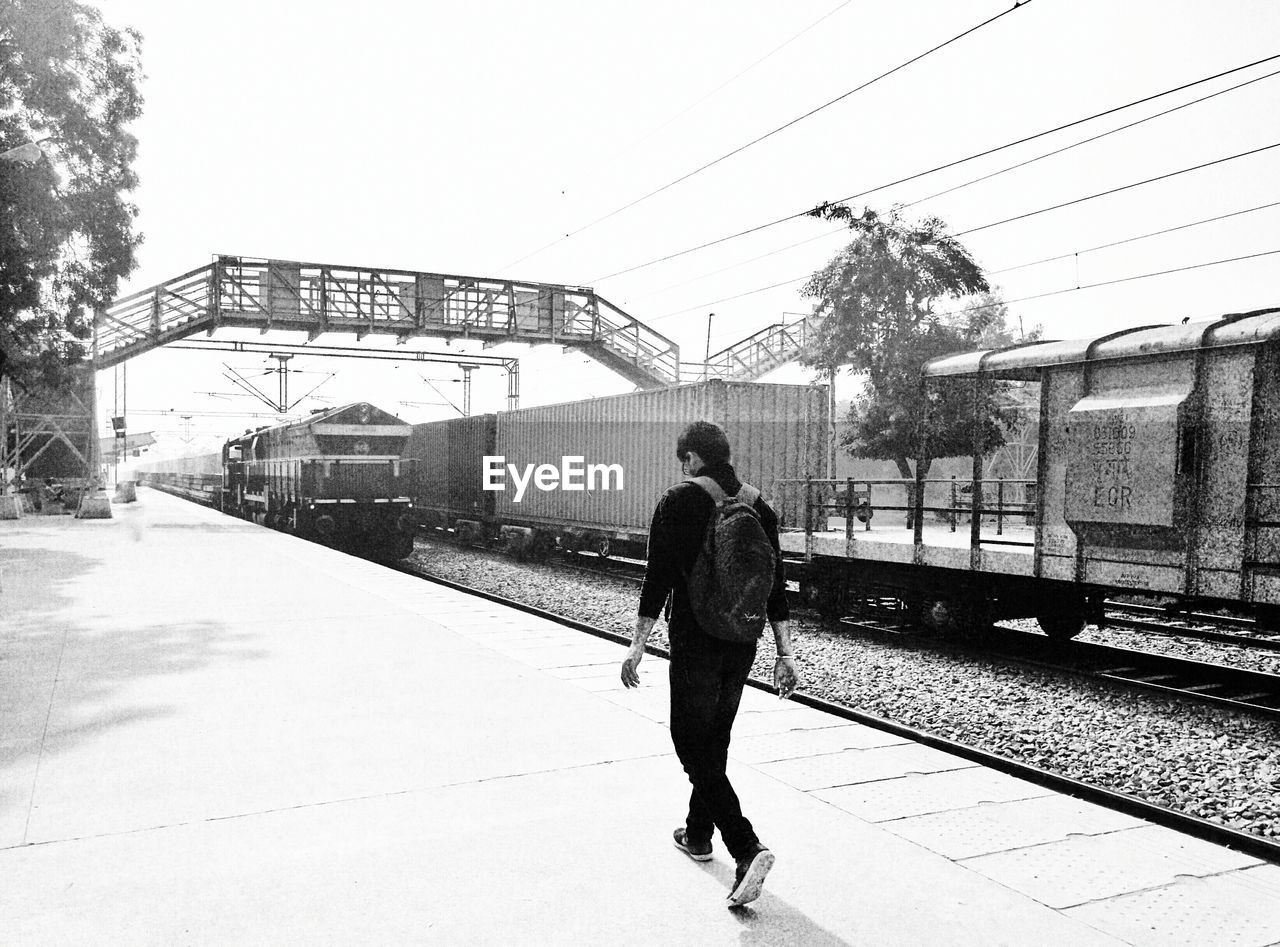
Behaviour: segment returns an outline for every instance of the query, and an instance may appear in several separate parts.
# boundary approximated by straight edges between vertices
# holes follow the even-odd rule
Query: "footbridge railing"
[[[479,338],[490,344],[509,341],[577,347],[645,389],[679,383],[679,346],[586,288],[411,271],[221,256],[212,263],[122,299],[98,314],[98,368],[105,368],[178,339],[227,327],[303,331],[310,341],[327,332],[394,335],[401,343],[412,337]]]
[[[687,381],[705,378],[718,378],[726,380],[751,381],[756,380],[776,368],[797,358],[809,342],[813,334],[812,315],[796,321],[773,324],[736,343],[711,355],[707,363],[686,363],[684,369]]]

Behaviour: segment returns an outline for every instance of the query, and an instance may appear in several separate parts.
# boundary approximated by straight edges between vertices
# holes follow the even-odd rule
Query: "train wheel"
[[[800,591],[802,604],[827,618],[838,618],[848,614],[849,597],[847,583],[847,572],[841,564],[825,565],[814,563],[805,570],[800,580]]]
[[[957,640],[979,640],[984,637],[992,624],[985,600],[978,597],[958,596],[954,598],[927,600],[922,603],[921,616],[924,624],[944,637]]]
[[[1049,638],[1060,641],[1071,640],[1085,628],[1086,622],[1083,612],[1070,608],[1059,611],[1037,615],[1036,619],[1041,628]]]
[[[557,544],[555,536],[549,532],[537,531],[535,535],[531,549],[531,555],[535,560],[544,561],[548,558],[555,549]]]
[[[847,610],[843,606],[841,589],[834,584],[828,582],[816,587],[812,596],[813,600],[812,606],[823,618],[834,619],[842,617]]]

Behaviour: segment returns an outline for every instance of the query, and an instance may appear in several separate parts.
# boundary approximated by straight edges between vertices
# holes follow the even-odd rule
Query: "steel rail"
[[[1082,659],[1094,675],[1165,694],[1176,694],[1243,712],[1280,719],[1280,675],[1120,647],[1075,641],[1054,644],[1068,657]]]
[[[1237,634],[1214,630],[1108,614],[1105,623],[1110,626],[1123,627],[1160,635],[1188,638],[1237,645],[1241,647],[1280,651],[1280,635],[1255,631],[1251,634]],[[1163,616],[1167,622],[1194,622],[1238,627],[1253,630],[1257,628],[1255,620],[1230,616],[1217,616],[1199,612],[1173,613],[1154,606],[1112,604],[1111,609]]]
[[[1280,719],[1280,675],[1157,653],[1075,640],[1057,641],[1034,633],[1001,626],[992,626],[977,646],[985,654],[1119,683],[1140,689],[1193,700],[1256,716]],[[883,634],[896,631],[887,620],[865,620],[857,615],[839,619],[841,623]]]

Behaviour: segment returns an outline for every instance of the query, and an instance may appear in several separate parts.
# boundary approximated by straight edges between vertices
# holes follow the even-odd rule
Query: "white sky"
[[[210,261],[216,253],[584,285],[680,344],[685,361],[702,359],[710,311],[712,350],[810,307],[797,288],[843,244],[833,225],[801,219],[612,279],[608,274],[1280,52],[1280,3],[1275,0],[1032,0],[993,24],[672,188],[531,257],[533,251],[840,95],[1012,5],[1011,0],[791,0],[689,0],[424,3],[231,0],[199,6],[165,0],[102,0],[107,21],[143,33],[145,116],[137,123],[141,264],[120,295],[143,289]],[[1280,141],[1279,75],[912,208],[943,217],[954,232]],[[1280,200],[1280,148],[962,238],[984,268],[994,270]],[[1280,305],[1280,255],[1011,304],[1011,314],[1055,337],[1088,336],[1127,326]],[[1280,206],[991,278],[1009,299],[1279,248]],[[266,410],[244,398],[213,398],[198,392],[231,392],[221,362],[252,373],[267,359],[161,350],[128,363],[130,430],[154,429],[168,441],[150,455],[210,448],[251,422],[196,416],[189,446],[177,437],[185,424],[138,411]],[[1280,60],[853,202],[888,209],[1280,67]],[[453,416],[452,409],[400,404],[440,400],[418,377],[460,379],[456,369],[298,358],[293,366],[338,375],[319,390],[337,403],[369,399],[413,421]],[[523,405],[630,390],[632,386],[574,351],[505,345],[489,353],[519,355]],[[474,412],[503,408],[506,382],[496,371],[475,374]],[[828,18],[737,78],[737,74],[828,13]],[[104,414],[114,400],[111,374],[101,378]],[[290,383],[298,395],[321,377],[303,374]],[[770,380],[808,380],[796,367]],[[459,403],[460,383],[439,383]],[[320,344],[355,343],[334,334]]]

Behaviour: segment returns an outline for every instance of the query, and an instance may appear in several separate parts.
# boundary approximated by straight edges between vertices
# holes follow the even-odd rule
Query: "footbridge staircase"
[[[749,381],[757,380],[772,370],[797,359],[813,337],[815,316],[807,316],[798,320],[773,324],[734,344],[711,355],[706,363],[687,363],[682,367],[686,380],[700,380],[704,378],[718,378],[726,380]]]

